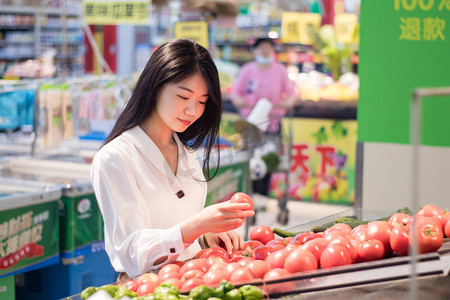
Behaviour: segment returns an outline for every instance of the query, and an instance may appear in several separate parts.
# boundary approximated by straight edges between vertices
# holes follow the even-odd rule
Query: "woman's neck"
[[[140,126],[144,131],[160,149],[165,147],[174,143],[173,136],[173,131],[165,125],[161,121],[154,117],[152,118],[150,117],[145,120]]]

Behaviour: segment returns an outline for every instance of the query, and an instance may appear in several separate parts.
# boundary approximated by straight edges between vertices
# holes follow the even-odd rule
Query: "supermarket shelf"
[[[16,25],[12,25],[14,26],[8,25],[0,25],[0,31],[15,31],[13,30],[22,31],[32,31],[34,28],[35,27],[31,25],[29,26],[22,25],[24,26]],[[1,11],[1,7],[0,9]]]
[[[34,14],[39,13],[43,14],[58,15],[64,14],[64,12],[62,8],[45,7],[41,7],[37,6],[36,7],[28,6],[16,6],[0,5],[0,12],[3,13],[27,14]],[[81,11],[79,11],[71,9],[70,11],[65,11],[65,15],[69,16],[80,17],[81,13]]]

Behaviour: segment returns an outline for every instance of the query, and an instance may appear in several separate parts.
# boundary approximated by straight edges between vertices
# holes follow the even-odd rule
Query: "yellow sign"
[[[298,43],[308,45],[313,44],[309,32],[313,29],[318,30],[321,25],[321,15],[316,13],[304,13],[290,12],[286,12],[282,14],[282,26],[281,30],[282,34],[281,39],[283,43]]]
[[[358,18],[356,14],[343,13],[339,14],[335,17],[335,22],[336,38],[339,43],[353,43],[357,41],[355,34],[355,29],[358,22]]]
[[[83,1],[83,10],[86,21],[87,24],[98,25],[113,25],[124,24],[147,25],[149,24],[149,8],[150,0],[144,0],[112,1],[92,0],[87,1]]]
[[[208,24],[203,21],[191,21],[187,22],[179,22],[175,24],[174,29],[174,38],[188,38],[193,40],[207,49],[208,49],[209,45],[208,36],[209,38],[208,31]]]

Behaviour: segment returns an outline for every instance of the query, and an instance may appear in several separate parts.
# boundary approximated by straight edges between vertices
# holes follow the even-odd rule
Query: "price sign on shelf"
[[[338,14],[335,18],[335,22],[336,38],[339,43],[353,43],[357,42],[357,38],[355,35],[355,29],[357,25],[358,19],[357,15],[355,14],[341,13],[343,14]]]
[[[92,0],[83,0],[83,10],[86,21],[86,23],[94,25],[113,25],[124,24],[145,25],[149,24],[149,0],[138,0],[116,1]]]
[[[282,29],[281,27],[282,34],[282,42],[287,43],[298,43],[308,45],[312,44],[312,40],[310,36],[310,31],[319,29],[321,25],[321,15],[316,13],[306,13],[286,12],[282,14]]]
[[[187,22],[179,22],[175,24],[174,29],[174,38],[189,38],[195,41],[199,44],[208,49],[209,45],[208,38],[208,24],[203,21],[191,21]]]

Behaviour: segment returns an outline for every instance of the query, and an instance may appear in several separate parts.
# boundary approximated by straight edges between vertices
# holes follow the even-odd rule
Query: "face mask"
[[[267,65],[273,63],[274,59],[274,56],[265,57],[260,55],[256,55],[255,60],[258,64]]]

